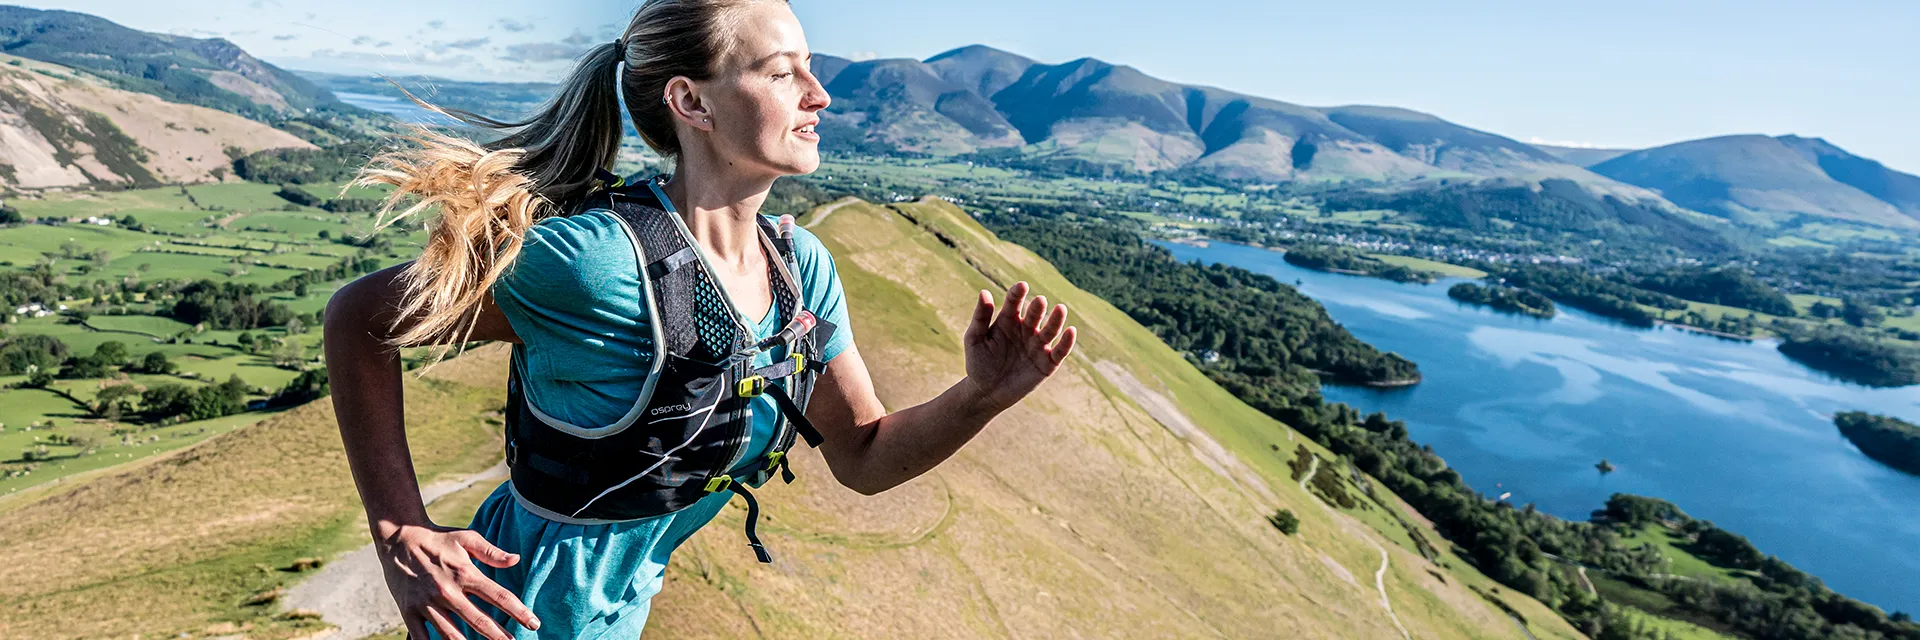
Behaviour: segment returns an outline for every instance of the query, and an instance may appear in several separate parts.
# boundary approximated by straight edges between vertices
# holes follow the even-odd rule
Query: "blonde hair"
[[[597,171],[612,168],[623,135],[619,102],[626,97],[628,115],[646,144],[668,159],[678,159],[681,148],[670,109],[663,101],[667,82],[680,75],[698,81],[711,79],[732,35],[730,15],[737,7],[774,0],[647,0],[618,40],[590,48],[551,98],[531,117],[521,122],[503,122],[461,110],[436,107],[414,98],[416,103],[465,123],[505,133],[499,140],[483,144],[425,127],[414,127],[400,147],[375,155],[353,185],[393,187],[376,216],[375,232],[404,220],[430,215],[429,239],[421,254],[400,276],[405,290],[394,328],[414,317],[417,321],[391,340],[395,347],[439,342],[429,361],[436,362],[469,337],[491,287],[519,256],[526,232],[535,222],[573,204],[594,188]]]

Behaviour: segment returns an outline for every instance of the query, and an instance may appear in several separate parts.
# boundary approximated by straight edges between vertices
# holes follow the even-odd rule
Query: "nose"
[[[823,85],[810,69],[806,69],[804,74],[807,85],[807,92],[803,95],[800,106],[803,110],[811,113],[824,110],[829,107],[832,101],[830,96]]]

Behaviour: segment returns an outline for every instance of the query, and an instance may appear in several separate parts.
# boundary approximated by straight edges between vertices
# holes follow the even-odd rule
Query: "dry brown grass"
[[[223,622],[264,624],[261,635],[298,631],[300,624],[272,625],[263,619],[275,613],[270,607],[245,607],[247,597],[281,586],[295,574],[274,570],[302,557],[323,556],[367,540],[329,401],[304,406],[149,464],[92,480],[73,490],[9,511],[0,527],[0,638],[73,638],[192,632]],[[407,382],[409,433],[415,459],[423,476],[475,471],[494,463],[498,436],[481,415],[504,405],[502,385],[471,386],[433,377]],[[469,368],[503,371],[504,349],[492,348],[443,365],[451,374]]]
[[[797,454],[798,483],[763,491],[769,520],[762,528],[777,564],[758,567],[740,539],[738,506],[696,536],[675,560],[649,629],[666,637],[1399,637],[1372,588],[1379,552],[1338,529],[1285,474],[1283,457],[1236,443],[1261,436],[1285,443],[1283,426],[1219,394],[1204,408],[1167,386],[1212,387],[1136,324],[1068,284],[1021,248],[1000,243],[950,206],[929,202],[901,206],[919,225],[882,206],[846,205],[815,229],[833,251],[849,293],[856,334],[884,403],[896,409],[937,394],[962,371],[958,339],[975,290],[1026,278],[1051,298],[1074,304],[1084,350],[1034,396],[1002,417],[958,456],[927,476],[878,497],[862,497],[837,485],[812,451]],[[1422,638],[1519,637],[1518,628],[1454,580],[1445,585],[1427,575],[1418,556],[1398,552],[1387,583],[1403,619]],[[1203,433],[1180,437],[1093,365],[1103,360],[1121,363],[1146,386],[1159,386]],[[1278,507],[1289,507],[1303,518],[1300,537],[1283,536],[1263,519]],[[1533,625],[1538,635],[1576,636],[1549,613]]]

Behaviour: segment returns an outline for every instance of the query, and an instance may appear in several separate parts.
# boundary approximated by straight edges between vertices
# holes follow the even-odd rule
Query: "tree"
[[[0,375],[31,374],[30,369],[39,370],[50,370],[59,365],[65,360],[69,352],[68,346],[55,337],[36,334],[30,334],[17,337],[0,344]]]
[[[1298,531],[1299,520],[1295,514],[1288,509],[1280,509],[1273,516],[1269,516],[1268,521],[1281,532],[1288,535],[1295,535]]]
[[[104,366],[117,367],[124,365],[130,356],[128,349],[125,344],[117,341],[107,341],[96,347],[93,357],[101,361]]]
[[[1877,325],[1884,320],[1884,315],[1880,310],[1869,303],[1857,297],[1849,297],[1843,301],[1841,316],[1846,323],[1857,327],[1865,327]]]
[[[166,356],[163,352],[155,351],[147,354],[143,359],[140,368],[143,372],[154,374],[172,374],[176,367]]]
[[[279,340],[272,354],[272,358],[276,366],[289,367],[297,365],[306,359],[306,348],[297,341],[290,337]]]
[[[132,402],[139,398],[141,393],[135,384],[120,384],[101,389],[88,409],[97,417],[109,420],[119,420],[124,414],[132,411]]]

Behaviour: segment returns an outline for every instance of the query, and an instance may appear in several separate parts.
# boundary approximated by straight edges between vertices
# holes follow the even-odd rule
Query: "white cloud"
[[[1562,141],[1550,140],[1535,136],[1526,140],[1530,144],[1572,148],[1593,149],[1598,149],[1613,148],[1606,145],[1582,141]]]
[[[862,62],[877,59],[879,56],[877,52],[871,51],[857,51],[850,54],[846,57],[853,62]]]

